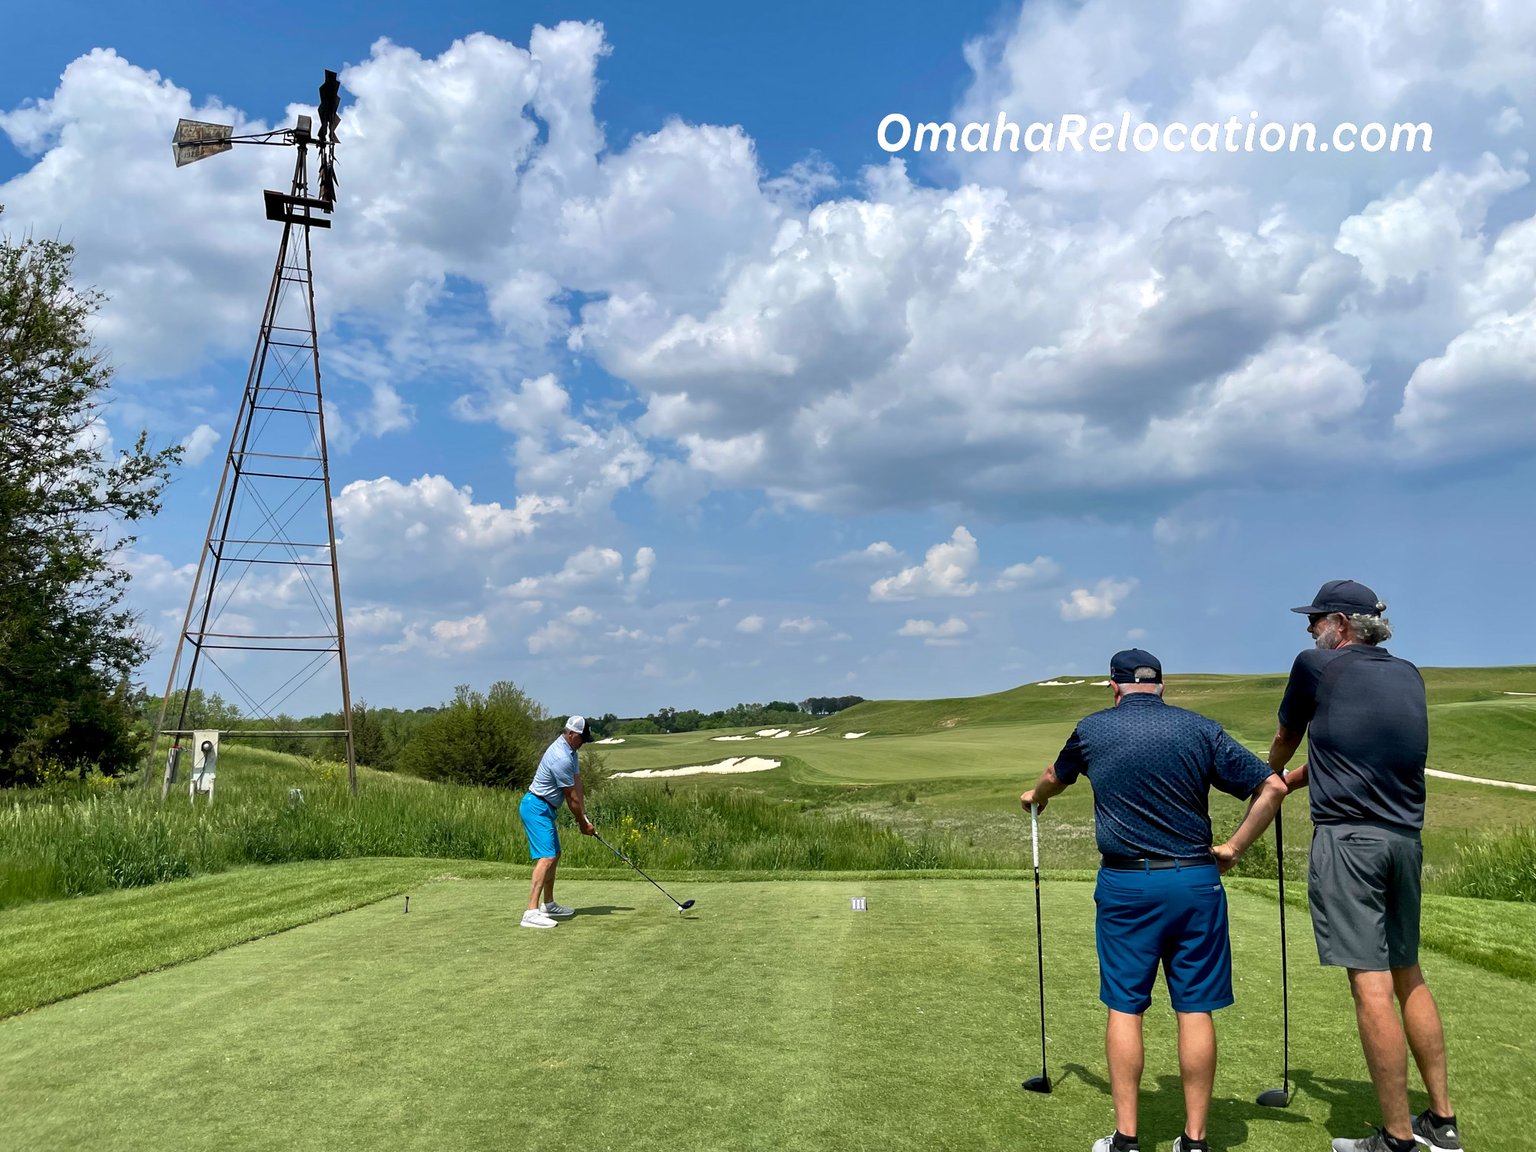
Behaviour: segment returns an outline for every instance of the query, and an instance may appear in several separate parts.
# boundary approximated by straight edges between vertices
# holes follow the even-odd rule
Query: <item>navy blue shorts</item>
[[[560,856],[560,845],[554,811],[547,802],[530,792],[524,794],[519,807],[520,817],[524,827],[529,847],[530,859],[537,860]]]
[[[1101,978],[1100,1000],[1111,1009],[1130,1014],[1142,1014],[1151,1005],[1151,993],[1159,966],[1163,968],[1172,1007],[1176,1012],[1209,1012],[1234,1004],[1226,896],[1215,864],[1144,871],[1099,870],[1095,893],[1097,907],[1096,936]]]

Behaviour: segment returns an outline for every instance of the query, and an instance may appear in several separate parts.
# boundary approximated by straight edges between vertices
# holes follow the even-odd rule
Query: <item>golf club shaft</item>
[[[646,874],[629,858],[602,838],[594,829],[594,835],[608,849],[656,887],[671,901],[681,909],[682,905],[674,898],[660,885]]]
[[[1287,1098],[1289,1097],[1288,1012],[1288,989],[1283,851],[1283,810],[1276,810],[1275,825],[1281,950],[1283,1039],[1283,1085]]]
[[[1039,995],[1042,1063],[1042,1078],[1048,1079],[1046,1049],[1045,1005],[1043,969],[1043,933],[1041,921],[1041,909],[1037,810],[1035,805],[1031,803],[1031,832],[1033,863],[1037,937],[1037,969],[1039,976]]]

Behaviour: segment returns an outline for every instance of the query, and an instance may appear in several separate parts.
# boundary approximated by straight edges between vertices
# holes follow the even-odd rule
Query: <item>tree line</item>
[[[615,734],[660,734],[741,727],[799,724],[833,714],[863,701],[859,696],[836,697],[812,697],[800,702],[772,701],[765,703],[739,703],[729,708],[707,713],[694,709],[663,708],[642,718],[619,721],[610,716],[603,719],[611,722]]]

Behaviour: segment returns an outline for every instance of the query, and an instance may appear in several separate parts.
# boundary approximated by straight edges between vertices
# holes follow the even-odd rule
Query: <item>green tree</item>
[[[0,786],[34,782],[53,766],[81,767],[94,764],[110,774],[131,767],[133,710],[122,687],[148,655],[148,642],[134,615],[121,606],[130,578],[119,556],[134,541],[123,526],[155,513],[180,447],[152,450],[143,431],[130,450],[112,454],[103,412],[112,369],[90,339],[88,324],[104,297],[72,282],[73,247],[60,241],[0,236]]]

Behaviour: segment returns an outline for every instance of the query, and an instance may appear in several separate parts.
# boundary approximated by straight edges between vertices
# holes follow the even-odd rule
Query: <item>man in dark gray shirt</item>
[[[1269,755],[1270,768],[1281,773],[1306,735],[1309,761],[1284,777],[1289,791],[1310,786],[1314,832],[1309,861],[1309,904],[1321,964],[1347,968],[1364,1052],[1383,1115],[1383,1127],[1367,1139],[1334,1139],[1334,1152],[1412,1152],[1417,1143],[1435,1149],[1462,1149],[1448,1090],[1444,1036],[1439,1013],[1418,961],[1428,724],[1425,688],[1417,667],[1379,647],[1392,633],[1375,592],[1352,580],[1324,583],[1312,603],[1292,610],[1305,615],[1316,646],[1296,657],[1278,715],[1278,728]],[[1407,1091],[1407,1051],[1411,1049],[1430,1097],[1430,1109],[1411,1119]],[[1393,995],[1403,1010],[1399,1023]]]

